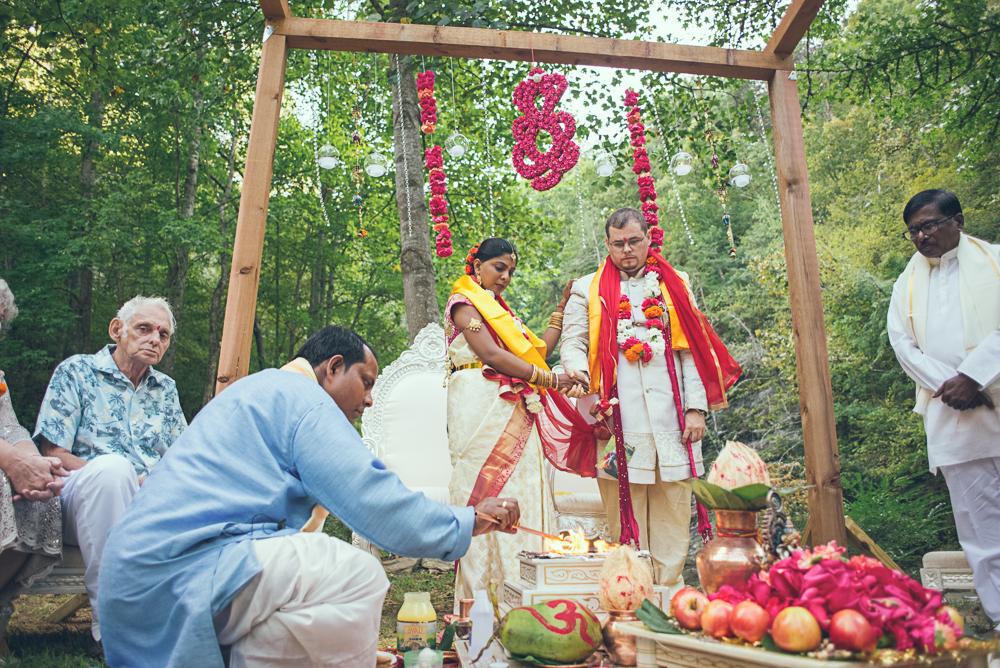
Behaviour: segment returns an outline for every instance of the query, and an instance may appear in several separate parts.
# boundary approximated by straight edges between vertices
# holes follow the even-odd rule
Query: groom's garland
[[[661,292],[662,271],[654,258],[647,258],[644,274],[643,294],[645,298],[641,305],[646,321],[638,324],[633,317],[632,306],[628,296],[623,293],[620,297],[617,331],[617,341],[628,362],[635,363],[640,361],[645,365],[651,361],[654,355],[664,355],[666,345],[664,340],[662,315],[666,309]]]

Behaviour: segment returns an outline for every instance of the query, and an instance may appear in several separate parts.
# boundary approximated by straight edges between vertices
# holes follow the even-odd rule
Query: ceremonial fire
[[[620,546],[616,544],[611,544],[599,539],[591,541],[585,537],[582,527],[578,526],[577,530],[571,531],[560,541],[545,539],[545,553],[565,555],[582,555],[590,553],[605,553]]]

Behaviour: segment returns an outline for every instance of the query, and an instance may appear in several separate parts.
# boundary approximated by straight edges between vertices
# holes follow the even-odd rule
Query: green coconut
[[[513,655],[528,656],[557,663],[568,663],[584,661],[602,644],[601,624],[597,617],[584,605],[575,601],[563,599],[556,599],[530,606],[520,607],[510,610],[500,631],[500,642]]]

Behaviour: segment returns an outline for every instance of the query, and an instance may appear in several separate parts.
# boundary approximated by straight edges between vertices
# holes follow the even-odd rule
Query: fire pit
[[[606,612],[600,607],[597,594],[599,577],[607,552],[619,546],[598,540],[590,542],[584,535],[582,529],[570,533],[568,539],[562,542],[545,540],[545,553],[522,552],[519,556],[520,566],[520,579],[504,583],[501,606],[504,613],[515,607],[531,605],[553,599],[570,599],[586,606],[595,613],[602,614]],[[653,603],[662,609],[664,605],[669,605],[669,587],[654,586]],[[644,550],[639,552],[640,559],[651,566],[649,552]]]

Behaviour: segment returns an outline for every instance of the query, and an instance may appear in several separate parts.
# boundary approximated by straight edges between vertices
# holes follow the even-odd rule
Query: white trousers
[[[92,632],[95,641],[101,638],[98,616],[98,584],[101,560],[109,530],[124,512],[139,489],[137,474],[131,464],[123,456],[110,454],[96,457],[88,462],[83,468],[73,471],[65,481],[62,495],[63,543],[79,545],[85,565],[84,582],[91,605],[93,617]]]
[[[662,482],[657,465],[655,473],[655,484],[630,484],[633,512],[640,531],[639,539],[641,548],[650,550],[652,560],[654,584],[670,588],[670,595],[684,587],[683,571],[689,548],[691,511],[691,491],[673,482]],[[616,542],[621,532],[620,510],[617,480],[597,478],[597,480],[612,536]]]
[[[1000,623],[1000,456],[940,467],[948,485],[959,539],[973,572],[975,588],[985,611],[994,623]]]
[[[299,533],[294,535],[254,540],[254,550],[263,570],[244,587],[224,612],[216,617],[216,632],[221,645],[232,645],[230,668],[254,668],[350,666],[374,666],[383,604],[389,583],[381,564],[375,557],[344,542],[320,533]]]

